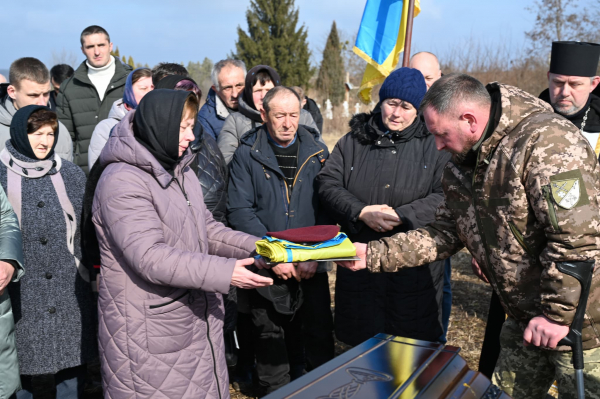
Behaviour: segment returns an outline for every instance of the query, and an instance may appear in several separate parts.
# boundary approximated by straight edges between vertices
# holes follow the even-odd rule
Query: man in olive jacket
[[[18,281],[24,273],[22,265],[23,261],[22,238],[18,220],[3,190],[0,189],[0,399],[7,399],[21,387],[16,346],[14,334],[14,322],[10,299],[6,288],[9,283]]]
[[[389,272],[449,257],[466,246],[497,294],[508,316],[500,335],[501,351],[492,380],[514,398],[542,398],[556,378],[560,398],[576,398],[570,348],[556,345],[567,335],[579,302],[581,287],[576,279],[560,271],[561,264],[571,262],[598,262],[600,253],[600,168],[593,150],[576,127],[553,111],[548,104],[515,87],[493,83],[484,88],[480,82],[468,75],[446,75],[431,86],[421,105],[428,130],[435,136],[438,147],[455,154],[444,170],[442,181],[445,199],[437,210],[436,220],[423,228],[357,246],[357,255],[367,260],[345,265],[355,270],[366,267],[372,272]],[[582,332],[585,365],[583,373],[588,397],[599,398],[600,386],[600,308],[600,274],[596,266],[589,297]]]
[[[83,30],[80,38],[82,51],[86,57],[85,61],[77,68],[73,76],[62,83],[56,102],[57,112],[59,119],[67,128],[71,135],[74,145],[74,163],[80,166],[88,175],[88,149],[92,134],[96,125],[101,121],[107,118],[113,102],[123,97],[124,88],[127,76],[132,69],[129,65],[124,65],[115,57],[111,56],[112,46],[108,33],[102,28],[98,26],[91,26]]]

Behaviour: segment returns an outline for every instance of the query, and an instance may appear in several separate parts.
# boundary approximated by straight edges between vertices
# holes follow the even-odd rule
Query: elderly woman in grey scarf
[[[56,114],[46,107],[33,105],[22,108],[14,115],[10,129],[11,139],[6,142],[6,147],[0,154],[0,181],[17,216],[23,234],[24,268],[28,271],[19,282],[8,285],[15,321],[17,350],[23,389],[16,394],[17,399],[32,398],[32,376],[53,373],[58,398],[81,398],[86,371],[85,365],[97,356],[97,346],[95,332],[95,309],[93,303],[88,270],[82,266],[79,224],[86,178],[82,170],[72,163],[57,156],[54,151],[58,136],[58,122]]]

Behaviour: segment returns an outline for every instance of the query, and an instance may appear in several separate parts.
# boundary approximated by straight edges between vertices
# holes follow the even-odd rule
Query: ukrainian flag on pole
[[[363,78],[359,91],[359,96],[363,102],[367,103],[371,101],[371,89],[375,86],[382,83],[385,79],[394,69],[398,63],[400,54],[404,49],[409,4],[409,0],[367,0],[356,42],[353,51],[368,63]],[[420,0],[415,0],[414,18],[420,13]]]

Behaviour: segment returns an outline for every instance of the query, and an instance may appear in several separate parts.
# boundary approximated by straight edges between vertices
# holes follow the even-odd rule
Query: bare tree
[[[530,43],[530,50],[533,55],[544,57],[548,55],[552,41],[562,41],[566,40],[583,41],[588,39],[596,23],[590,18],[589,13],[579,7],[579,0],[535,0],[533,4],[524,9],[536,15],[535,23],[532,29],[525,33]]]
[[[71,51],[67,51],[64,47],[60,52],[56,50],[52,50],[51,59],[51,63],[50,67],[59,64],[67,64],[76,69],[79,63],[78,60],[78,54]]]
[[[350,74],[350,82],[356,87],[360,85],[367,63],[360,57],[353,52],[353,48],[356,41],[357,32],[352,35],[345,32],[340,33],[342,45],[342,58],[343,56],[345,70]]]

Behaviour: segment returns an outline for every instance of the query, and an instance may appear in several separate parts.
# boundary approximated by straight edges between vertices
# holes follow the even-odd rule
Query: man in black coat
[[[552,42],[551,62],[548,74],[548,88],[540,94],[539,98],[551,104],[555,111],[573,123],[581,132],[595,150],[596,156],[600,155],[600,97],[593,93],[600,82],[600,77],[596,76],[600,53],[600,45],[594,43],[576,42],[563,42]]]
[[[435,219],[435,212],[443,197],[441,176],[450,154],[438,151],[434,139],[418,116],[418,107],[426,91],[426,85],[422,74],[417,69],[401,68],[389,75],[380,89],[380,102],[372,112],[354,115],[350,123],[351,131],[338,141],[327,163],[316,180],[320,199],[327,212],[342,228],[352,241],[361,242],[375,240],[422,227]],[[342,268],[337,269],[335,296],[335,333],[337,338],[350,345],[357,345],[378,333],[384,333],[435,342],[442,334],[441,312],[444,261],[440,261],[409,270],[378,275],[367,272],[351,272]]]
[[[249,132],[243,137],[230,165],[230,176],[227,211],[229,224],[234,229],[261,237],[267,233],[319,224],[320,218],[319,200],[314,188],[314,180],[328,156],[327,147],[316,139],[320,134],[315,130],[299,125],[300,109],[300,97],[288,87],[279,86],[270,90],[264,98],[261,114],[265,124]],[[254,290],[249,292],[252,319],[256,332],[255,350],[259,383],[259,395],[269,394],[302,374],[304,366],[303,348],[306,354],[307,371],[317,367],[331,359],[334,354],[333,327],[327,273],[315,262],[304,262],[296,265],[289,263],[272,267],[275,289],[284,289],[291,293],[303,292],[303,302],[295,302],[296,306],[285,314],[268,299],[269,292]]]

